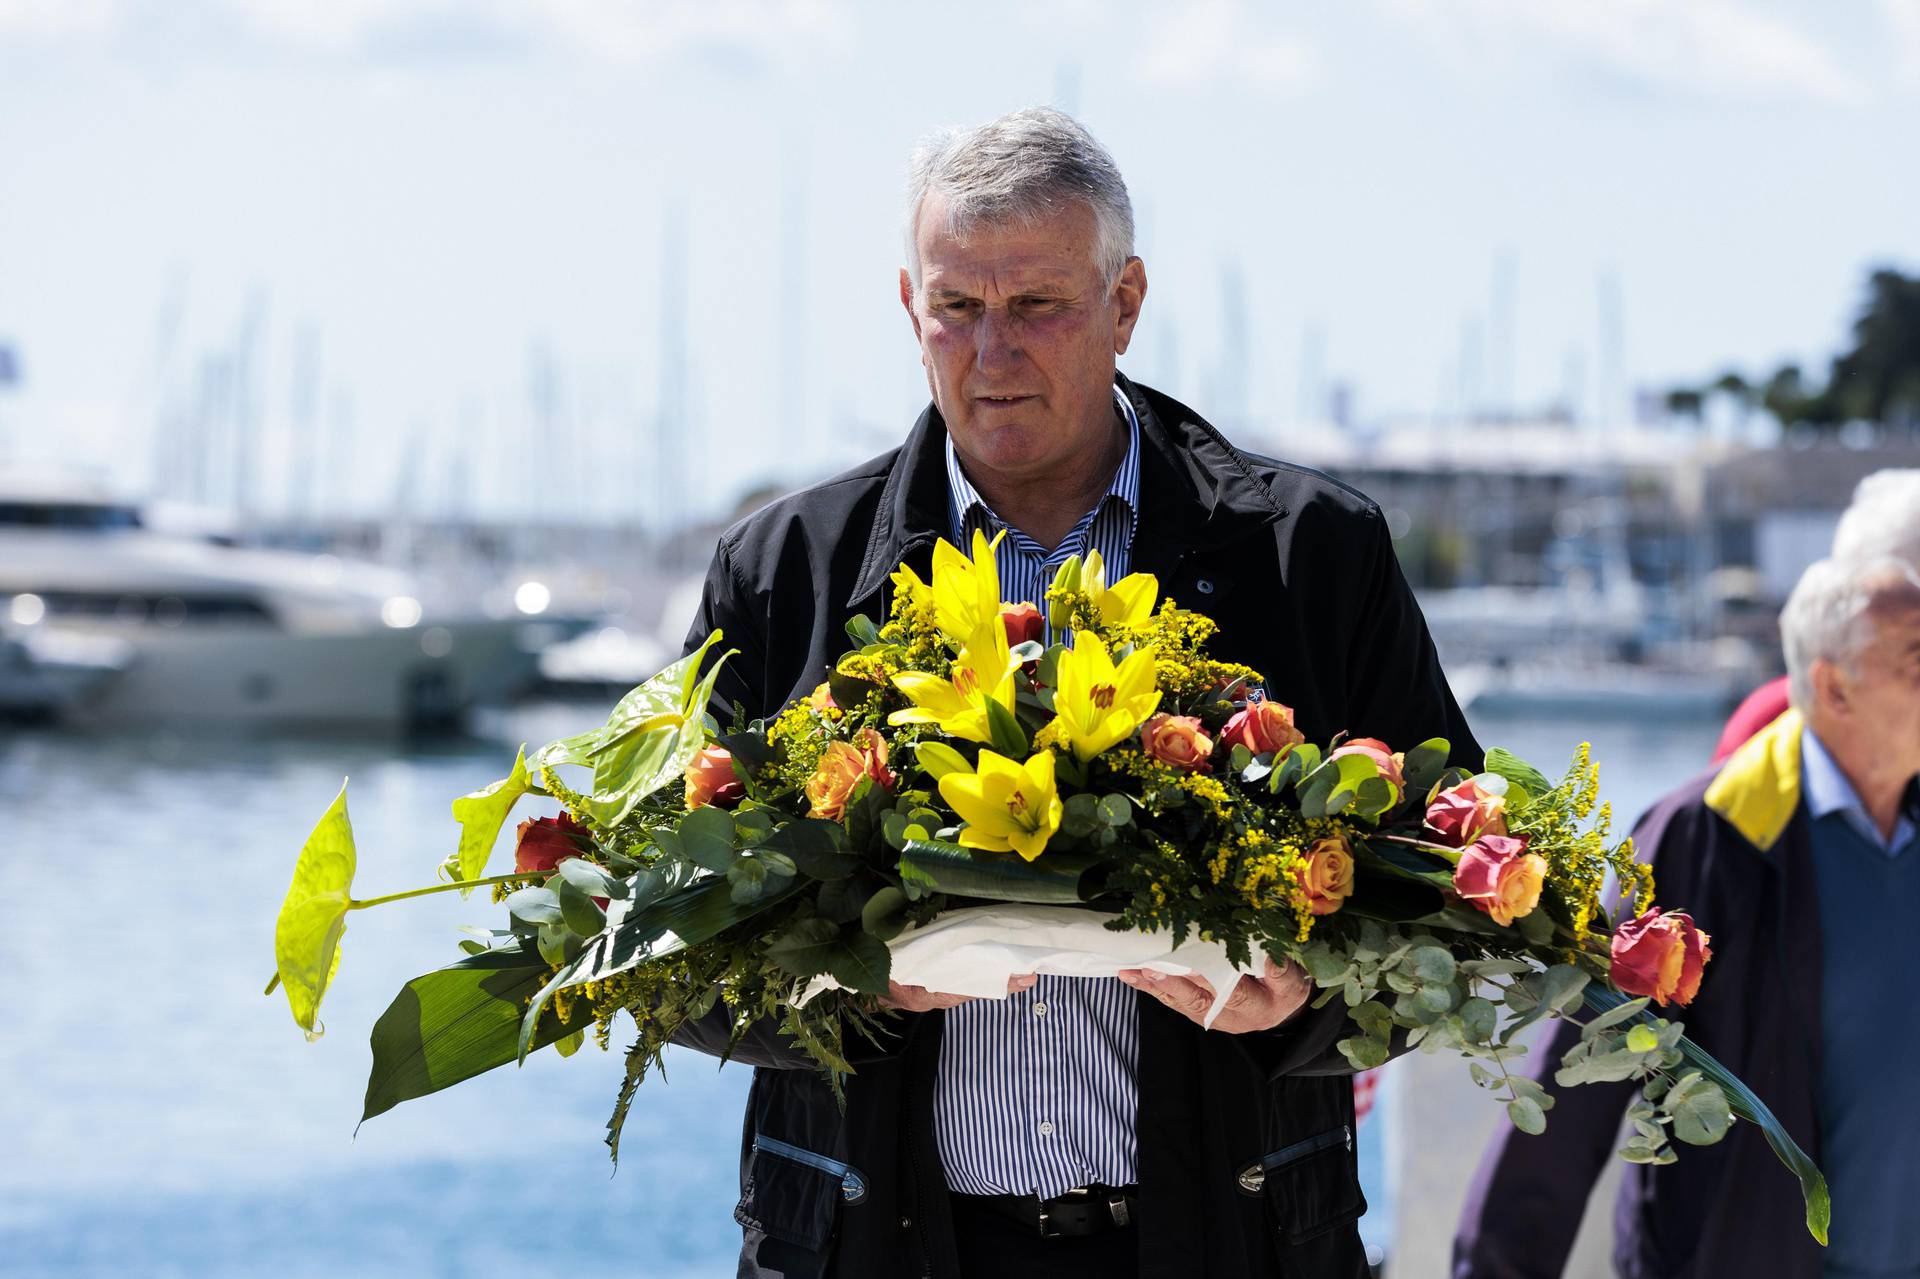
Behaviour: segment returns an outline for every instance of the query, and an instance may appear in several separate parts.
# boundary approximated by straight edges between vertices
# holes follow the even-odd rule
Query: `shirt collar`
[[[1141,460],[1141,427],[1135,408],[1116,384],[1112,389],[1117,411],[1126,425],[1128,434],[1127,449],[1106,492],[1095,506],[1110,499],[1116,499],[1125,505],[1135,526],[1138,522]],[[967,519],[977,507],[995,525],[1004,524],[966,477],[950,434],[946,443],[946,465],[950,498],[950,525],[957,537],[964,528]]]
[[[1810,726],[1802,730],[1802,769],[1805,800],[1810,818],[1817,820],[1837,812],[1857,831],[1890,856],[1904,850],[1917,834],[1914,816],[1903,808],[1890,841],[1883,837],[1856,789]]]

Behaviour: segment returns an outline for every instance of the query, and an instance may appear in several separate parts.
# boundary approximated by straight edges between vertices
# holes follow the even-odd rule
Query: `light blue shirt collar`
[[[1904,811],[1898,817],[1891,841],[1884,839],[1855,788],[1812,729],[1808,727],[1802,731],[1802,764],[1803,794],[1810,818],[1817,820],[1836,812],[1840,812],[1853,828],[1888,856],[1898,855],[1912,843],[1918,831],[1911,815]]]
[[[1125,504],[1133,522],[1137,524],[1139,510],[1141,430],[1136,410],[1117,384],[1112,388],[1117,409],[1128,428],[1128,448],[1101,503],[1114,497]],[[967,514],[977,506],[986,511],[996,524],[1001,522],[965,475],[950,434],[946,444],[946,457],[949,486],[951,525],[956,530],[962,529]]]

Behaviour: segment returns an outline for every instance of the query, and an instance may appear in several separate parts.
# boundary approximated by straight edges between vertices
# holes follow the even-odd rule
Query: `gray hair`
[[[909,279],[916,294],[922,283],[916,235],[920,211],[928,195],[937,192],[947,199],[947,232],[963,236],[978,225],[1012,222],[1028,224],[1078,200],[1092,211],[1096,229],[1095,256],[1109,289],[1133,254],[1133,212],[1126,185],[1110,153],[1075,119],[1050,107],[1028,107],[974,128],[949,130],[928,137],[916,149],[910,162],[905,207],[905,236]]]
[[[1832,555],[1846,558],[1894,557],[1920,566],[1920,468],[1888,469],[1873,472],[1861,480],[1835,532]]]
[[[1816,661],[1825,660],[1850,669],[1872,639],[1875,607],[1899,593],[1920,593],[1920,571],[1903,559],[1883,555],[1851,558],[1832,557],[1815,562],[1802,574],[1781,613],[1780,626],[1789,679],[1791,704],[1805,712],[1814,704],[1810,670]]]

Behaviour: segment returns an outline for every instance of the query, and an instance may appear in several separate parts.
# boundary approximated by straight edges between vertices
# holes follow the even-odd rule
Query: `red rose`
[[[1547,867],[1544,857],[1526,852],[1528,838],[1486,834],[1464,850],[1453,872],[1454,889],[1462,898],[1504,927],[1531,913],[1538,903]]]
[[[1374,762],[1380,775],[1390,782],[1397,796],[1403,791],[1403,756],[1391,751],[1385,743],[1377,739],[1357,738],[1348,741],[1334,749],[1329,755],[1329,760],[1354,755],[1363,755]]]
[[[1684,1006],[1696,996],[1705,964],[1711,957],[1708,933],[1698,930],[1688,914],[1653,909],[1617,928],[1611,941],[1612,983],[1625,993],[1650,997],[1663,1006],[1671,1002]]]
[[[730,809],[744,797],[744,788],[734,768],[730,752],[718,746],[708,746],[699,751],[685,772],[686,794],[686,807],[690,810],[709,804]]]
[[[1441,792],[1430,802],[1425,817],[1425,825],[1438,836],[1439,841],[1455,847],[1466,847],[1485,835],[1503,836],[1507,834],[1505,819],[1505,797],[1486,790],[1469,778],[1456,786]]]
[[[552,872],[560,861],[579,855],[591,844],[591,835],[587,827],[575,821],[565,812],[554,818],[534,818],[523,821],[518,825],[515,855],[515,872],[525,874],[544,874]]]
[[[1295,726],[1293,709],[1270,699],[1264,699],[1249,703],[1228,720],[1220,737],[1228,746],[1243,745],[1255,755],[1283,752],[1304,740],[1304,735]]]
[[[1014,604],[1003,604],[1000,609],[1000,618],[1005,629],[1009,647],[1016,647],[1025,642],[1044,643],[1046,617],[1036,606],[1030,603]]]

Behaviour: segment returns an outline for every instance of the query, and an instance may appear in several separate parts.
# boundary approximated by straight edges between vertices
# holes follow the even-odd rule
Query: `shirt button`
[[[1038,1131],[1041,1136],[1052,1136],[1055,1130],[1055,1125],[1050,1121],[1044,1121],[1038,1125]]]
[[[1048,1011],[1047,1005],[1043,1002],[1036,1002],[1033,1007],[1033,1011],[1036,1016],[1045,1016]]]
[[[1211,579],[1201,578],[1196,581],[1196,588],[1199,593],[1203,595],[1209,595],[1213,593],[1214,589],[1214,584]]]

